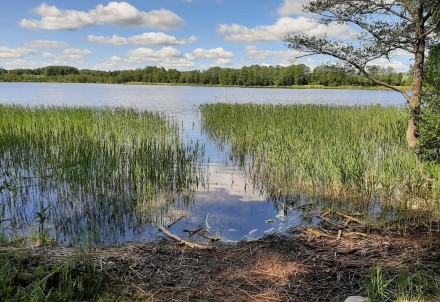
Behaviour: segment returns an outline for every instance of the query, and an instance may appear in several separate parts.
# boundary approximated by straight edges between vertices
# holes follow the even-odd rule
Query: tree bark
[[[414,61],[413,76],[414,74],[412,89],[412,95],[409,100],[410,110],[407,130],[406,135],[406,139],[409,147],[413,149],[417,150],[419,146],[419,141],[417,137],[417,124],[420,117],[422,96],[423,87],[424,67],[426,44],[425,30],[424,26],[423,13],[424,9],[423,5],[423,1],[421,1],[413,12],[414,18],[414,23],[416,28],[415,63]]]

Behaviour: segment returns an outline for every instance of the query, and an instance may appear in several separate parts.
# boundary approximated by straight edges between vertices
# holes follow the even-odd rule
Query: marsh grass
[[[36,256],[18,253],[9,253],[2,252],[0,255],[0,301],[8,302],[11,301],[33,301],[37,302],[52,301],[87,301],[96,300],[98,296],[102,295],[106,288],[104,275],[99,273],[93,263],[85,258],[76,258],[67,260],[57,263],[50,263]]]
[[[439,301],[440,297],[440,277],[437,272],[427,270],[421,271],[411,271],[402,269],[398,271],[392,271],[385,269],[380,266],[376,266],[371,269],[367,284],[367,292],[369,301],[378,302],[394,301],[399,302],[412,302]]]
[[[9,230],[14,230],[18,225],[35,226],[37,234],[45,234],[48,227],[52,236],[67,237],[72,241],[81,241],[85,238],[98,242],[100,237],[111,238],[110,225],[117,225],[117,229],[112,230],[123,236],[129,226],[137,226],[147,223],[161,223],[177,198],[189,202],[193,189],[199,180],[195,162],[203,150],[197,143],[186,145],[180,140],[178,126],[174,121],[160,114],[131,109],[111,108],[96,109],[90,108],[30,107],[0,105],[0,209],[3,209],[1,219],[10,221]]]
[[[381,210],[396,209],[396,200],[400,201],[397,208],[403,211],[408,210],[421,212],[438,208],[436,204],[440,190],[440,166],[433,163],[422,163],[406,144],[405,137],[407,114],[404,108],[373,106],[362,107],[307,105],[280,105],[226,104],[218,103],[201,106],[203,128],[212,139],[221,144],[231,144],[232,148],[231,157],[248,170],[256,186],[274,196],[284,196],[295,193],[324,197],[328,200],[340,200],[359,199],[380,201]],[[419,199],[418,203],[406,201],[415,198]]]

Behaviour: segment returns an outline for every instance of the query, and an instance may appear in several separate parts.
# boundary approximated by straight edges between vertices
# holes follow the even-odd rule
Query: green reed
[[[91,108],[29,107],[0,105],[0,185],[4,188],[0,195],[0,205],[6,205],[7,211],[14,221],[20,220],[29,222],[29,212],[38,213],[39,209],[51,206],[46,214],[51,222],[62,229],[69,225],[69,232],[85,233],[76,228],[86,227],[90,237],[102,227],[93,223],[84,223],[84,219],[94,220],[119,220],[136,219],[128,216],[135,209],[144,213],[154,221],[152,211],[163,213],[174,196],[184,194],[188,196],[199,179],[195,163],[202,150],[198,144],[186,145],[179,139],[179,128],[175,122],[160,114],[131,109],[113,108],[95,109]],[[66,224],[66,220],[75,222]]]
[[[305,193],[311,196],[337,197],[358,195],[363,196],[374,196],[387,199],[398,199],[404,196],[421,197],[431,200],[437,198],[440,191],[440,167],[432,163],[422,163],[412,151],[408,149],[405,139],[407,112],[402,108],[374,106],[361,107],[306,105],[281,105],[225,104],[220,103],[201,106],[203,124],[210,137],[223,144],[231,143],[233,157],[242,164],[248,167],[256,185],[274,195],[296,193]]]

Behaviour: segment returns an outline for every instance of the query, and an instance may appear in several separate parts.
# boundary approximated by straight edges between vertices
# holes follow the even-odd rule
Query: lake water
[[[185,229],[209,228],[212,234],[218,236],[225,241],[234,241],[257,238],[271,232],[283,233],[289,228],[301,225],[306,218],[301,210],[284,209],[277,203],[268,199],[265,193],[253,190],[250,181],[239,167],[229,160],[230,149],[227,145],[221,148],[201,131],[199,108],[201,104],[220,102],[231,103],[288,104],[380,105],[387,106],[397,106],[404,105],[405,101],[399,93],[389,91],[297,89],[200,87],[149,86],[135,85],[72,84],[55,83],[0,83],[0,103],[9,104],[19,104],[33,106],[59,106],[126,107],[163,112],[177,121],[182,128],[182,138],[187,141],[197,141],[205,146],[206,162],[202,163],[208,174],[207,185],[196,192],[193,203],[178,210],[188,215],[172,227],[172,232],[185,238],[189,236]],[[153,240],[161,236],[154,225],[133,223],[128,218],[122,221],[112,222],[98,230],[96,243],[117,243],[146,240]],[[26,222],[12,226],[15,235],[29,234],[35,226],[35,221],[30,217],[34,214],[32,209],[28,209]],[[73,239],[66,230],[59,239],[60,244],[76,243],[82,240]],[[49,227],[59,228],[63,221],[53,221]],[[314,223],[314,219],[310,218],[307,223]],[[298,196],[299,202],[303,200]]]

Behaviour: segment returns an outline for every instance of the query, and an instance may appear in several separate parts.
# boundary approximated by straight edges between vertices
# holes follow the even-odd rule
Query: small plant
[[[382,274],[382,270],[380,266],[375,266],[377,267],[372,268],[370,274],[370,282],[368,286],[367,290],[369,301],[390,301],[390,298],[388,294],[388,288],[393,279],[386,280]]]
[[[44,259],[40,256],[35,256],[27,253],[23,253],[0,252],[0,301],[4,302],[25,301],[41,302],[88,301],[96,301],[105,291],[105,285],[108,280],[105,279],[103,274],[98,272],[91,259],[80,256],[57,263],[52,263]]]
[[[419,271],[413,271],[406,269],[384,273],[381,266],[372,267],[367,286],[367,290],[369,301],[376,302],[390,301],[403,302],[417,302],[440,301],[440,279],[436,272],[430,272],[429,270]]]
[[[38,218],[38,231],[35,237],[36,241],[40,244],[43,245],[47,245],[50,241],[48,230],[45,229],[45,221],[46,221],[48,217],[46,212],[47,212],[50,207],[50,205],[46,207],[44,207],[43,203],[40,203],[40,210],[35,212],[36,218],[37,220]]]

